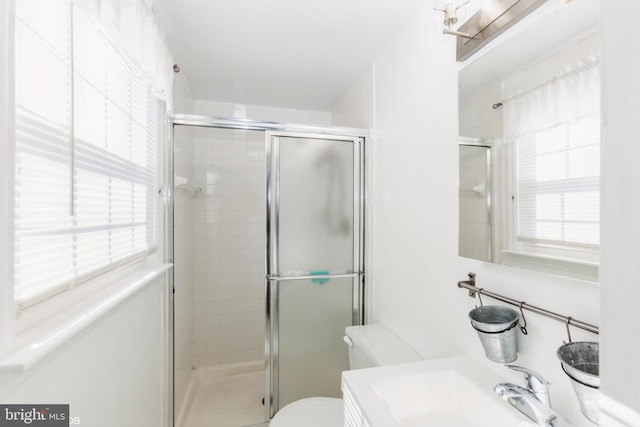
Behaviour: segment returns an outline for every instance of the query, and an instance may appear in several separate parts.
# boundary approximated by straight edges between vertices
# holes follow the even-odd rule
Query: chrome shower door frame
[[[266,304],[265,333],[265,354],[266,370],[265,393],[265,420],[270,420],[280,407],[279,394],[279,317],[280,282],[316,279],[352,278],[352,325],[359,325],[364,323],[364,244],[365,210],[364,176],[365,151],[364,137],[311,133],[268,131],[265,138],[266,176],[266,231],[265,300]],[[279,249],[279,212],[280,165],[279,161],[280,138],[318,139],[351,142],[353,146],[353,248],[352,271],[333,274],[288,276],[280,276],[278,253]]]
[[[334,135],[343,135],[337,139],[357,139],[359,148],[357,168],[359,176],[358,198],[354,202],[358,207],[357,215],[359,219],[358,230],[359,236],[357,257],[354,253],[358,267],[357,274],[349,275],[354,277],[354,293],[353,324],[362,324],[364,317],[363,305],[364,297],[364,250],[365,186],[364,182],[365,166],[365,139],[369,130],[344,127],[305,125],[300,125],[248,119],[213,117],[185,114],[174,114],[167,123],[170,135],[166,184],[161,190],[161,194],[166,200],[167,252],[163,255],[166,262],[173,263],[175,254],[174,241],[174,211],[175,207],[174,192],[174,159],[175,143],[174,132],[176,126],[200,128],[210,128],[263,131],[267,136],[266,141],[270,140],[269,135],[299,135],[306,137],[333,138]],[[170,275],[169,291],[168,322],[171,338],[171,350],[166,361],[170,367],[169,404],[168,415],[171,426],[177,409],[174,405],[175,396],[174,369],[174,318],[173,294],[175,285],[174,268]],[[271,365],[271,354],[268,337],[266,338],[265,357],[266,394],[265,399],[265,422],[271,418],[271,385],[270,381]],[[265,288],[266,324],[267,335],[271,327],[269,308],[275,305],[270,300],[277,301],[277,293],[269,293],[268,282]],[[269,199],[267,199],[267,228],[269,220]],[[266,163],[269,171],[270,164]]]

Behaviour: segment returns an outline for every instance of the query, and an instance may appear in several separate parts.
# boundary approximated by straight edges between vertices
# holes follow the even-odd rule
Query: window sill
[[[599,266],[599,262],[592,260],[580,259],[558,255],[543,254],[513,250],[503,250],[503,264],[510,266],[528,269],[547,273],[560,275],[590,282],[597,283],[599,279],[598,274]]]
[[[89,298],[83,300],[77,304],[67,306],[68,309],[58,316],[47,316],[51,310],[51,306],[44,308],[38,317],[45,317],[48,321],[42,322],[33,322],[33,326],[20,333],[16,341],[16,345],[12,351],[0,359],[0,374],[17,374],[25,372],[104,317],[171,268],[173,264],[162,264],[138,269],[123,277],[116,279]]]
[[[553,262],[557,262],[568,263],[592,267],[598,267],[599,263],[596,261],[585,260],[581,259],[552,255],[528,252],[511,250],[503,250],[502,252],[510,256],[515,256],[520,257],[537,259],[550,261]]]

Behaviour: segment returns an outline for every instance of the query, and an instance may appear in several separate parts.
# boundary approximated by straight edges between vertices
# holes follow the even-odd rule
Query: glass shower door
[[[267,175],[268,185],[267,299],[268,303],[267,353],[269,357],[268,408],[270,417],[287,403],[310,396],[340,397],[340,373],[348,368],[347,347],[342,340],[345,326],[361,323],[362,312],[361,307],[362,258],[361,251],[362,225],[361,170],[361,142],[359,138],[281,133],[269,133],[267,137],[269,164]]]

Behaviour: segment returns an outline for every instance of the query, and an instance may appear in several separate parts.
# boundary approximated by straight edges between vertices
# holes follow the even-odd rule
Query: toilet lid
[[[344,407],[342,399],[334,398],[315,397],[298,400],[287,405],[278,412],[271,421],[269,425],[271,427],[340,427],[344,426]]]

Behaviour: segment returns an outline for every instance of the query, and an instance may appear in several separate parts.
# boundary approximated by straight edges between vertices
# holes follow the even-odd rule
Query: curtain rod
[[[517,93],[504,100],[496,102],[491,106],[494,110],[503,106],[503,102],[508,101],[514,98],[519,97],[540,88],[562,80],[579,73],[590,69],[600,64],[600,60],[599,55],[591,55],[588,57],[579,61],[578,65],[567,71],[566,70],[558,76],[551,79],[536,86]]]
[[[599,327],[577,320],[569,316],[565,316],[527,303],[523,301],[519,301],[476,287],[475,282],[475,273],[468,273],[469,279],[470,280],[458,282],[457,287],[469,290],[469,296],[475,298],[475,294],[483,295],[503,302],[541,315],[558,321],[563,323],[567,326],[567,330],[569,333],[569,326],[573,326],[595,334],[599,334]]]

